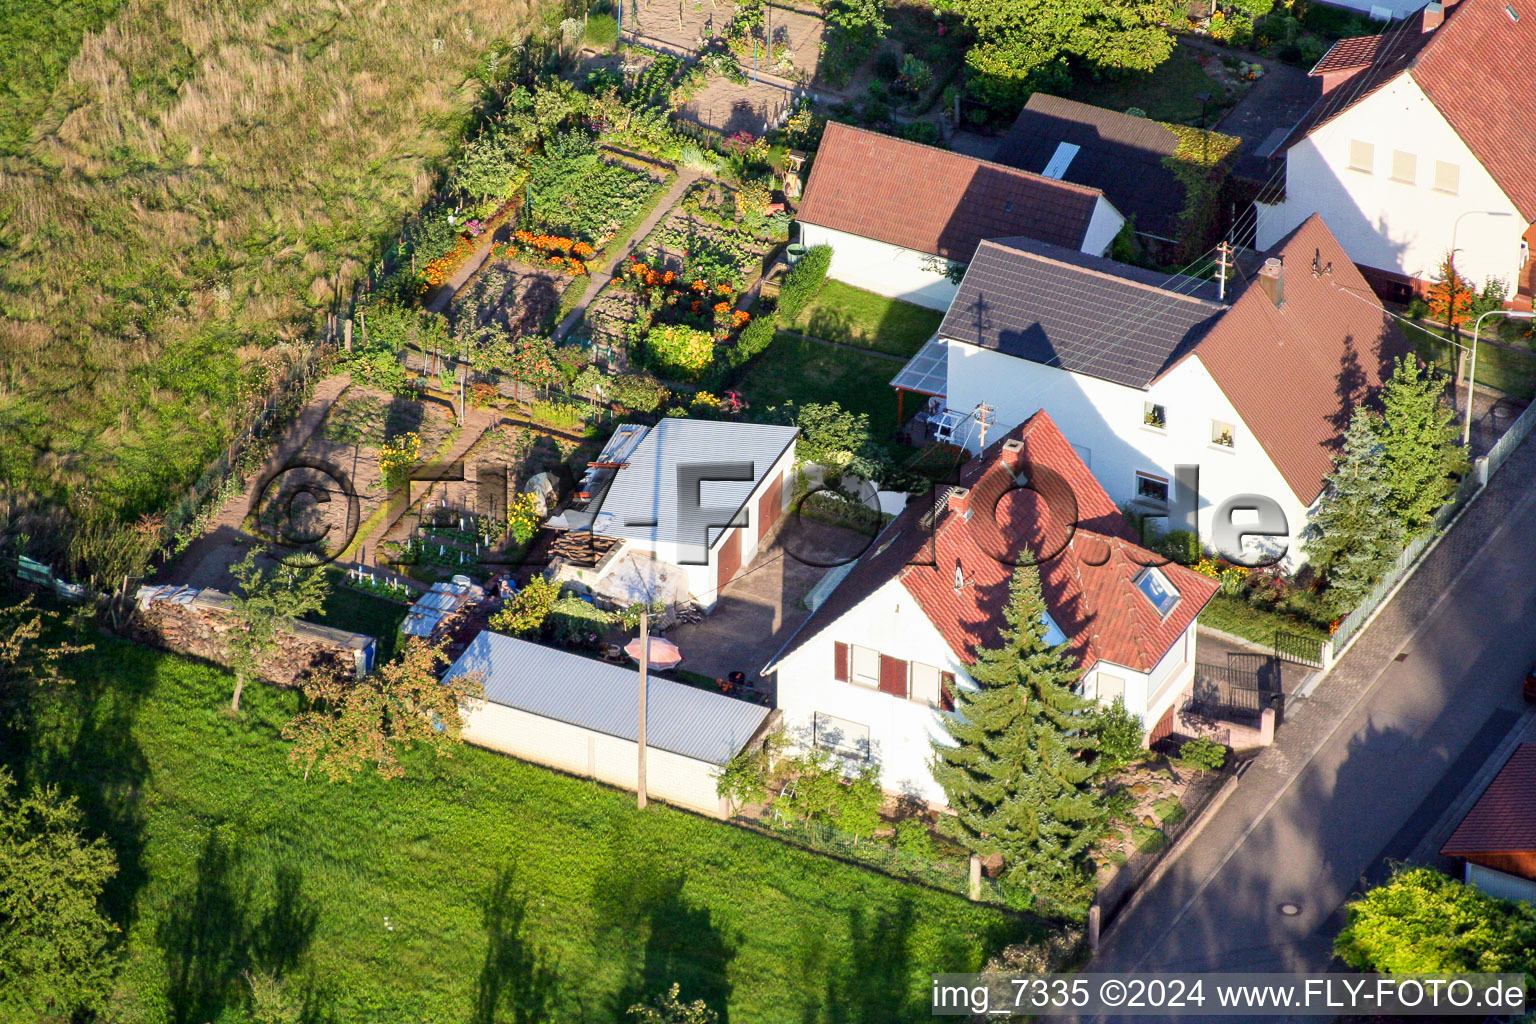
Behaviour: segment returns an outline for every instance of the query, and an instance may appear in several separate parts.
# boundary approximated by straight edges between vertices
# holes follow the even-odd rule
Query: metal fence
[[[1516,447],[1536,428],[1536,402],[1532,402],[1493,446],[1481,462],[1481,479],[1484,484],[1502,465],[1513,452]]]

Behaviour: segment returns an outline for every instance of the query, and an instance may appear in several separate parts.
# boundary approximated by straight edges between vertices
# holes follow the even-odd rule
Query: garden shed
[[[483,680],[485,700],[467,713],[463,736],[470,743],[629,790],[636,789],[638,769],[638,671],[485,630],[479,633],[448,671],[448,676],[473,672]],[[647,793],[651,797],[714,817],[727,817],[731,808],[716,793],[718,771],[743,749],[761,741],[778,714],[761,706],[652,675],[647,686]]]

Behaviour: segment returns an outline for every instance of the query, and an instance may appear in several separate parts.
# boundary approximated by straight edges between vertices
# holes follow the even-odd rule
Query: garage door
[[[758,508],[758,535],[759,540],[767,535],[770,529],[781,513],[783,494],[783,475],[774,478],[770,485],[760,498]]]
[[[718,555],[718,566],[717,589],[723,589],[735,576],[740,569],[742,545],[740,529],[733,528],[727,530],[728,536],[724,544],[720,547]]]

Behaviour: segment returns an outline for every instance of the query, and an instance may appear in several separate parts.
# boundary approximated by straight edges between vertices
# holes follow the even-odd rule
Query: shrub
[[[874,70],[878,78],[886,82],[893,82],[901,73],[901,60],[894,51],[887,50],[881,53],[877,58],[874,65]]]
[[[1201,560],[1202,552],[1199,538],[1194,532],[1186,530],[1172,530],[1164,537],[1160,546],[1162,553],[1180,565],[1191,566],[1196,565]]]
[[[387,490],[394,491],[406,483],[410,469],[416,464],[421,452],[421,440],[418,434],[413,432],[404,434],[384,444],[380,451],[378,458],[383,481]]]
[[[903,86],[913,94],[919,96],[933,85],[933,73],[928,64],[913,54],[907,54],[900,63],[900,76]]]
[[[738,366],[744,364],[766,349],[773,340],[778,318],[775,314],[760,314],[743,329],[738,336],[737,343],[732,355],[732,363]]]
[[[715,339],[709,332],[677,324],[664,324],[652,328],[646,336],[644,347],[648,358],[664,373],[682,379],[693,380],[711,365],[714,357]]]
[[[670,391],[659,381],[648,374],[635,373],[622,375],[605,384],[607,392],[613,401],[637,412],[655,413],[670,396]]]
[[[905,125],[902,129],[902,136],[908,140],[926,145],[937,145],[941,139],[941,134],[939,128],[934,122],[927,120],[918,120]]]
[[[531,418],[553,428],[563,430],[575,430],[583,426],[586,420],[586,410],[579,404],[561,401],[535,403],[530,410]]]
[[[830,245],[819,245],[810,248],[786,274],[782,283],[778,300],[778,308],[786,320],[794,320],[818,293],[826,277],[833,253]]]
[[[834,469],[843,469],[870,443],[868,414],[849,412],[836,403],[812,404],[803,405],[795,420],[801,431],[797,444],[797,453],[802,460],[810,460]]]
[[[1180,747],[1179,760],[1182,765],[1200,771],[1212,771],[1220,769],[1226,762],[1227,752],[1224,746],[1207,737],[1197,737],[1186,742]]]
[[[596,48],[612,49],[617,43],[619,35],[619,28],[615,17],[610,14],[591,14],[588,18],[585,31],[585,41]]]
[[[1141,720],[1127,710],[1122,697],[1116,697],[1112,704],[1096,708],[1092,713],[1089,731],[1098,741],[1095,769],[1102,775],[1112,774],[1142,759],[1146,753],[1142,743],[1143,732]]]
[[[552,605],[548,620],[554,642],[569,647],[595,647],[614,620],[613,614],[598,608],[594,604],[579,597],[572,596],[559,599]]]
[[[531,492],[517,495],[508,508],[508,527],[519,544],[527,544],[534,536],[540,525],[538,508],[539,504],[538,500]]]
[[[898,822],[895,829],[895,847],[905,854],[924,859],[932,859],[935,852],[935,842],[926,821],[920,817],[909,817]]]
[[[1426,867],[1400,871],[1387,884],[1374,888],[1347,904],[1347,923],[1334,940],[1334,953],[1356,970],[1387,973],[1536,972],[1536,913],[1529,904],[1497,899]]]
[[[547,620],[559,597],[560,585],[541,576],[534,576],[524,588],[499,611],[490,617],[489,624],[493,630],[526,639],[537,638],[542,634]]]

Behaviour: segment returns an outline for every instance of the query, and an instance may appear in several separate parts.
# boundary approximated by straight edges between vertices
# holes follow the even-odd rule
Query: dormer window
[[[1179,593],[1164,574],[1157,568],[1147,567],[1133,580],[1136,587],[1162,618],[1166,618],[1177,604],[1180,598]]]

